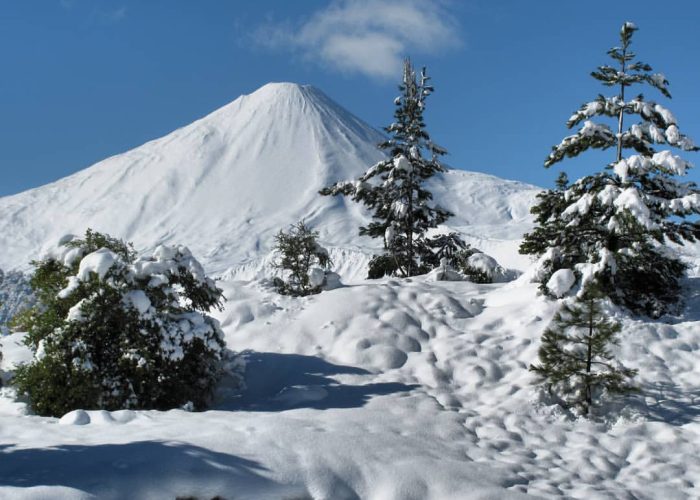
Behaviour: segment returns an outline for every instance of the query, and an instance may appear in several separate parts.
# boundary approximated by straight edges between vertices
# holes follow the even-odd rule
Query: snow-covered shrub
[[[379,279],[388,276],[393,276],[397,273],[399,268],[397,260],[392,255],[374,255],[368,265],[368,272],[367,279]]]
[[[453,259],[453,267],[463,275],[466,280],[476,283],[498,283],[510,281],[516,278],[516,274],[514,271],[504,268],[492,257],[477,249],[467,246],[465,249],[457,253]]]
[[[298,296],[303,296],[320,292],[326,283],[331,261],[327,250],[317,243],[318,233],[310,229],[304,222],[300,221],[290,227],[288,232],[281,230],[275,237],[275,245],[274,249],[278,256],[278,260],[274,263],[275,267],[284,271],[286,279],[277,278],[275,282],[277,288],[280,293]]]
[[[428,273],[428,279],[438,281],[469,281],[475,283],[501,283],[511,281],[520,274],[516,271],[504,268],[492,257],[466,244],[464,249],[453,255],[451,259],[447,257],[442,257],[440,264]]]
[[[205,314],[210,308],[221,307],[222,292],[205,274],[202,267],[186,247],[157,247],[151,256],[137,257],[131,245],[88,229],[84,239],[67,236],[43,260],[33,263],[36,269],[31,280],[40,302],[31,322],[26,341],[36,354],[32,362],[17,369],[14,381],[20,392],[29,395],[34,412],[43,415],[61,415],[74,409],[175,408],[191,401],[197,409],[205,406],[220,375],[224,350],[223,335],[218,322]]]
[[[449,233],[440,233],[428,238],[420,239],[418,243],[420,248],[421,264],[428,269],[435,269],[443,265],[443,259],[447,259],[447,263],[451,266],[456,267],[458,258],[466,252],[471,251],[470,246],[466,244],[459,234],[454,231]]]

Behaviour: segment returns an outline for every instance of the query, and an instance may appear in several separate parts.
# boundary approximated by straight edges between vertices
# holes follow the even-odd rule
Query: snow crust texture
[[[592,420],[578,419],[562,410],[534,385],[528,366],[536,360],[539,338],[558,305],[537,295],[536,287],[523,278],[508,284],[477,285],[467,282],[435,282],[418,279],[359,283],[299,299],[275,294],[267,282],[220,282],[230,302],[218,316],[230,348],[238,350],[246,387],[221,386],[214,409],[203,413],[139,411],[105,412],[81,409],[58,419],[32,417],[7,387],[0,398],[0,444],[5,465],[0,472],[0,494],[29,498],[49,493],[52,498],[120,498],[127,494],[158,499],[184,495],[248,498],[303,498],[436,499],[545,497],[550,498],[692,498],[698,495],[700,468],[696,458],[700,440],[697,399],[700,370],[696,362],[700,349],[699,284],[690,279],[690,301],[684,314],[665,323],[625,319],[618,356],[625,365],[639,369],[640,394],[627,399],[625,408],[613,405],[603,410],[610,416]],[[28,356],[17,334],[2,339],[5,371]]]

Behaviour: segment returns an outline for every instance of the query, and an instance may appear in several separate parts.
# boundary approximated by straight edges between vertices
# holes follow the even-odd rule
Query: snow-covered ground
[[[625,318],[619,354],[624,364],[639,369],[640,394],[629,399],[625,408],[610,408],[610,417],[594,421],[573,418],[548,401],[533,384],[528,365],[535,360],[541,334],[557,305],[536,295],[536,287],[523,279],[508,284],[478,285],[467,282],[434,282],[418,279],[359,282],[309,298],[278,296],[263,282],[221,281],[229,303],[219,315],[229,347],[245,360],[245,387],[241,392],[224,382],[213,409],[206,412],[167,411],[77,412],[61,420],[27,415],[24,404],[15,400],[11,389],[3,389],[0,401],[0,498],[173,498],[178,495],[233,498],[394,499],[517,498],[521,495],[579,498],[697,498],[700,493],[700,364],[700,283],[690,279],[686,313],[665,323]],[[4,370],[29,356],[17,334],[3,339]]]

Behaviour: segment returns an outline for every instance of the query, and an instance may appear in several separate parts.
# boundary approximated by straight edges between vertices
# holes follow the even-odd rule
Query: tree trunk
[[[593,310],[594,305],[591,301],[589,304],[588,331],[587,347],[586,370],[585,394],[586,404],[586,409],[585,414],[588,415],[592,402],[592,389],[590,379],[590,374],[592,370],[592,347],[594,323]]]
[[[617,157],[616,161],[620,162],[622,158],[622,133],[624,113],[624,107],[621,107],[618,118],[617,148]],[[625,71],[626,46],[624,46],[621,66],[621,71],[623,75]],[[624,81],[619,85],[621,86],[620,95],[621,102],[624,103],[625,95],[625,86]]]
[[[408,253],[407,272],[407,276],[413,276],[413,257],[414,253],[413,244],[413,196],[412,198],[413,190],[413,171],[410,171],[409,178],[408,204],[407,229]],[[412,164],[410,168],[414,168]]]

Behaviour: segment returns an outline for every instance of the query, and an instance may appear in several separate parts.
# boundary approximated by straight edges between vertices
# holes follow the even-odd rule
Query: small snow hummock
[[[483,272],[489,276],[492,276],[495,270],[500,267],[497,261],[492,257],[481,252],[477,252],[468,257],[467,262],[469,266]]]
[[[325,280],[325,271],[318,267],[312,267],[309,272],[309,284],[313,287],[320,287],[324,284]]]
[[[447,257],[442,257],[440,263],[440,265],[428,273],[426,280],[429,281],[465,281],[467,278],[461,273],[449,265]]]
[[[571,269],[560,269],[553,273],[546,285],[546,287],[555,297],[560,298],[568,293],[576,282],[576,277],[574,273]]]
[[[91,421],[89,414],[84,410],[78,409],[70,412],[66,414],[61,417],[58,423],[61,425],[85,425],[90,423]]]
[[[511,281],[517,277],[518,272],[502,267],[493,257],[481,252],[476,252],[468,257],[467,261],[467,265],[472,268],[482,272],[487,276],[491,283],[501,283]]]

